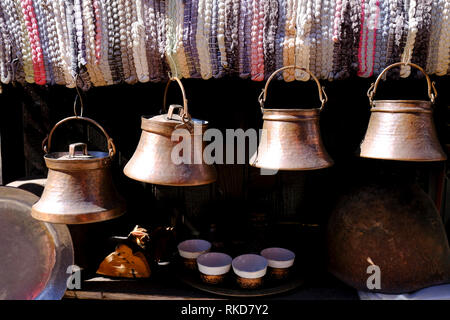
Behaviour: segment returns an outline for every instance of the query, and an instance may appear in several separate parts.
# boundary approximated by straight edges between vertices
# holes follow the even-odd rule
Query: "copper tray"
[[[259,289],[243,289],[237,285],[232,268],[226,276],[224,283],[217,285],[206,284],[201,280],[199,271],[187,271],[181,264],[177,263],[176,269],[179,271],[177,273],[180,280],[186,284],[197,289],[210,293],[222,296],[247,298],[256,297],[265,297],[285,293],[295,289],[303,285],[304,281],[301,270],[295,265],[292,268],[289,278],[285,280],[279,280],[277,281],[264,278],[264,283]]]
[[[65,292],[69,275],[66,273],[67,267],[74,264],[72,239],[66,225],[51,224],[39,221],[31,217],[31,207],[39,198],[35,195],[27,191],[11,187],[0,187],[0,253],[1,263],[0,284],[0,299],[7,300],[25,299],[48,300],[54,300],[61,299]]]

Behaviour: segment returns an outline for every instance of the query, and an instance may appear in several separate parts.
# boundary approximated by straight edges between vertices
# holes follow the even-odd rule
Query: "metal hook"
[[[77,94],[75,97],[74,105],[73,109],[74,111],[74,115],[77,117],[83,117],[84,106],[80,91],[77,85],[75,85],[75,88],[77,92]],[[76,107],[77,103],[77,98],[79,98],[80,102],[80,113],[78,116]],[[75,84],[76,84],[79,77],[78,73],[75,77]]]

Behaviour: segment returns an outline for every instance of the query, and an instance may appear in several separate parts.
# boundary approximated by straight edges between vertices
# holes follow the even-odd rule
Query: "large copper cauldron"
[[[79,116],[72,116],[59,121],[50,132],[48,138],[44,140],[45,162],[49,170],[46,184],[40,200],[32,208],[32,216],[36,219],[52,223],[79,224],[103,221],[115,218],[125,213],[125,203],[116,190],[113,183],[109,168],[116,151],[112,140],[103,128],[92,119]],[[48,153],[51,147],[52,135],[57,127],[71,120],[86,121],[98,127],[107,138],[108,152],[88,151],[85,143],[77,143],[69,145],[69,152],[56,152]],[[82,152],[75,150],[81,148]]]
[[[341,197],[330,218],[327,231],[329,260],[329,270],[337,277],[352,287],[363,291],[393,293],[407,293],[426,287],[450,282],[450,250],[441,218],[431,199],[417,185],[392,183],[367,184],[348,193]],[[373,286],[377,282],[369,277],[376,274],[374,270],[367,270],[372,264],[379,267],[380,289]],[[367,285],[368,279],[371,287]]]
[[[188,112],[188,106],[184,88],[179,78],[173,77],[168,81],[164,94],[164,109],[166,105],[166,97],[170,82],[175,81],[179,84],[183,97],[183,106],[177,105],[171,105],[167,114],[150,117],[143,116],[141,124],[142,132],[139,143],[132,157],[124,168],[124,174],[132,179],[152,184],[176,186],[192,186],[208,184],[216,181],[216,172],[214,166],[203,161],[203,152],[204,148],[203,135],[209,122],[196,119],[192,119]],[[177,163],[173,158],[173,152],[179,143],[185,139],[190,142],[190,156],[186,156],[187,161]],[[173,136],[175,131],[178,136]],[[179,113],[175,114],[176,109]]]
[[[432,116],[432,106],[437,95],[436,89],[428,76],[422,68],[412,63],[403,63],[401,62],[390,65],[381,72],[376,81],[369,89],[368,94],[371,106],[371,115],[367,131],[361,146],[360,156],[366,158],[411,161],[442,161],[447,159],[446,155],[442,149],[437,136]],[[378,84],[385,72],[394,67],[402,65],[409,65],[418,69],[424,73],[428,84],[428,95],[431,101],[413,100],[373,100]]]
[[[317,78],[308,70],[294,66],[286,66],[275,71],[268,79],[259,99],[263,115],[264,124],[261,136],[261,140],[257,151],[250,160],[250,165],[255,167],[273,170],[314,170],[329,167],[333,165],[333,161],[328,154],[323,145],[320,133],[319,122],[319,116],[327,99],[326,95]],[[264,106],[267,96],[267,90],[270,82],[276,74],[288,68],[294,68],[309,73],[318,86],[318,90],[321,103],[321,107],[317,109],[265,109]]]

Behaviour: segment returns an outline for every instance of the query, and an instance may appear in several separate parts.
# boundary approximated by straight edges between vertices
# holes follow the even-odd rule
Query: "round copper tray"
[[[235,276],[232,269],[226,276],[226,278],[223,284],[214,285],[206,284],[201,280],[199,271],[187,271],[181,265],[177,265],[177,273],[180,280],[186,284],[197,289],[210,293],[222,296],[247,298],[252,297],[262,297],[280,294],[288,292],[299,287],[305,282],[300,269],[294,266],[288,279],[275,281],[276,280],[264,279],[264,283],[259,289],[243,289],[237,285]]]
[[[2,262],[0,277],[0,299],[14,300],[19,299],[54,300],[61,299],[66,289],[66,282],[69,275],[66,272],[68,266],[73,265],[73,249],[71,237],[67,226],[51,224],[36,220],[31,217],[31,206],[40,198],[27,191],[11,187],[0,187],[0,255]]]

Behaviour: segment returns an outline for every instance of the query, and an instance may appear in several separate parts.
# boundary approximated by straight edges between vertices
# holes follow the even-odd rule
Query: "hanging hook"
[[[73,108],[75,117],[83,117],[83,115],[84,107],[83,102],[80,91],[79,90],[78,85],[75,85],[75,88],[77,92],[77,94],[75,97],[74,106]],[[80,102],[80,113],[78,116],[77,111],[77,107],[76,109],[77,103],[77,98],[79,98]],[[75,83],[77,83],[77,82],[79,75],[77,74],[75,78]]]

